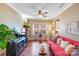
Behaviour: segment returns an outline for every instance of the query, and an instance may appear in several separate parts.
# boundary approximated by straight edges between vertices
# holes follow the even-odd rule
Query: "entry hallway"
[[[29,44],[28,45],[20,55],[21,56],[39,56],[39,53],[41,45],[43,45],[45,49],[47,54],[46,55],[46,56],[50,56],[51,54],[49,49],[48,46],[47,42],[44,42],[40,43],[36,41],[37,42],[29,42]]]

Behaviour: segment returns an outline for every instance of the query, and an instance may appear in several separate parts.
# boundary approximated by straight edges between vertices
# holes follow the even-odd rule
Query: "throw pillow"
[[[72,52],[75,47],[74,45],[70,44],[65,48],[65,52],[70,56]]]
[[[64,48],[70,43],[66,41],[61,41],[60,47]]]
[[[74,48],[71,54],[71,56],[79,56],[79,50],[76,48],[75,50]]]
[[[60,45],[62,40],[61,38],[57,38],[57,44]]]

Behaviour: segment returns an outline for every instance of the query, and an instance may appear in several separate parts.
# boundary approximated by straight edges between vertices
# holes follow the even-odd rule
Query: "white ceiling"
[[[36,14],[39,8],[40,9],[44,8],[42,9],[48,12],[47,17],[40,17],[43,18],[52,19],[54,17],[67,7],[72,4],[70,3],[10,3],[11,7],[12,7],[18,11],[20,13],[24,15],[28,16],[28,18],[32,18],[31,17],[35,18],[39,18]]]

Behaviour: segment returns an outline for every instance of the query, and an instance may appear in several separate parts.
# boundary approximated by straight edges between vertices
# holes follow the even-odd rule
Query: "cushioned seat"
[[[52,51],[54,54],[54,55],[59,56],[67,56],[67,54],[65,53],[63,48],[62,48],[58,45],[52,41],[49,41],[51,47],[50,47]]]
[[[68,56],[68,53],[67,55],[62,47],[61,47],[56,43],[50,40],[48,40],[49,47],[51,48],[51,53],[52,51],[54,55],[57,56]],[[77,41],[73,41],[75,40],[71,39],[61,36],[58,37],[65,41],[68,41],[70,45],[71,44],[72,44],[76,46],[79,46],[79,42]]]

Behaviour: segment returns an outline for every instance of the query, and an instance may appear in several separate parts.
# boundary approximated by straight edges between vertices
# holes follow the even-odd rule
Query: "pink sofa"
[[[68,56],[65,52],[63,48],[62,48],[57,44],[50,40],[48,40],[49,47],[54,55],[55,56]],[[58,36],[65,41],[67,41],[71,44],[76,45],[74,46],[79,46],[79,42],[73,40],[62,36]]]

